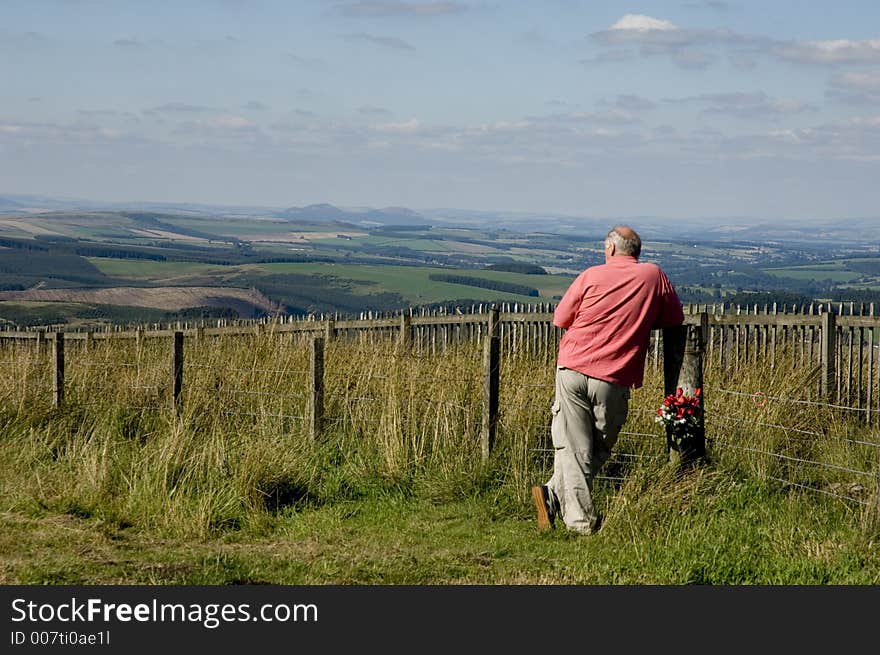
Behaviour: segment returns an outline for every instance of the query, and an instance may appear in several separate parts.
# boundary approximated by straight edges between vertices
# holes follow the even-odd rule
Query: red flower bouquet
[[[697,388],[692,396],[685,395],[682,388],[678,388],[675,394],[668,395],[658,409],[655,421],[671,429],[669,431],[674,442],[678,445],[691,434],[693,429],[699,427],[701,423],[701,389]]]

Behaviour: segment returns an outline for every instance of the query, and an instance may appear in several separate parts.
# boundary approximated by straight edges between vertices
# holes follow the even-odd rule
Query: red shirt
[[[570,286],[555,310],[553,324],[566,329],[559,346],[557,365],[580,372],[591,377],[634,388],[642,387],[645,362],[651,329],[680,325],[684,319],[681,303],[669,279],[656,264],[640,263],[631,255],[615,255],[605,264],[591,267],[580,274]]]

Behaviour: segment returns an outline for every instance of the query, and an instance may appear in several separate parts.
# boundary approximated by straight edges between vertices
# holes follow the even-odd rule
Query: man
[[[584,534],[598,530],[599,518],[592,500],[592,481],[608,458],[627,417],[630,389],[642,386],[645,364],[651,329],[681,325],[684,319],[681,303],[671,283],[659,267],[650,263],[638,263],[642,240],[632,228],[619,224],[609,232],[605,240],[605,263],[585,269],[570,286],[555,310],[553,324],[566,330],[559,344],[551,432],[554,449],[554,473],[545,485],[532,488],[540,530],[552,527],[556,515],[560,516],[568,529]]]

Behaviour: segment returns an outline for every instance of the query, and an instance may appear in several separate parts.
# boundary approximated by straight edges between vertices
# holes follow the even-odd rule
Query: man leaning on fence
[[[599,518],[592,499],[592,481],[610,455],[627,415],[630,389],[642,386],[651,329],[681,325],[684,319],[681,303],[669,279],[656,264],[638,262],[641,249],[641,238],[631,227],[618,225],[609,232],[604,243],[605,263],[584,270],[570,286],[555,310],[553,324],[566,330],[560,342],[556,369],[555,400],[552,407],[551,435],[554,448],[554,473],[546,484],[532,488],[540,529],[551,528],[557,515],[568,529],[584,534],[594,533],[599,528]]]

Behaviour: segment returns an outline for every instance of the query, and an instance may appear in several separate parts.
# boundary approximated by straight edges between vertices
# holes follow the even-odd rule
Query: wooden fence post
[[[488,325],[487,332],[490,337],[500,337],[500,310],[498,304],[493,304],[490,309],[487,316]]]
[[[866,422],[870,425],[872,421],[873,407],[873,401],[875,393],[874,381],[875,359],[874,352],[878,334],[878,327],[872,326],[868,332],[868,367],[867,384],[867,403]],[[871,306],[871,314],[873,317],[873,303]]]
[[[877,470],[875,496],[874,519],[875,525],[880,526],[880,453],[878,453]]]
[[[180,395],[182,390],[184,365],[183,358],[184,355],[183,350],[184,338],[183,331],[174,331],[171,364],[171,401],[172,409],[179,412],[180,406]]]
[[[53,351],[54,355],[53,390],[53,407],[57,409],[62,406],[64,399],[64,378],[65,372],[64,349],[64,332],[57,332],[54,336],[54,346]]]
[[[664,395],[674,394],[680,386],[685,395],[694,396],[696,389],[700,389],[699,401],[700,413],[699,425],[694,429],[691,440],[684,449],[680,449],[673,441],[671,428],[667,428],[667,450],[670,456],[670,461],[677,462],[682,465],[689,464],[705,456],[705,427],[704,423],[705,399],[703,384],[703,361],[706,337],[708,330],[708,315],[700,312],[697,325],[685,325],[663,329],[664,357]]]
[[[43,346],[45,339],[45,330],[39,329],[41,330],[37,330],[35,344],[36,352],[38,355],[42,352]]]
[[[483,392],[482,409],[481,448],[483,461],[487,461],[493,448],[497,426],[499,402],[500,376],[500,360],[501,342],[500,309],[498,304],[492,304],[487,315],[487,334],[484,340],[483,359]]]
[[[496,328],[496,334],[489,333],[484,340],[483,359],[483,391],[481,441],[482,458],[484,462],[488,460],[494,443],[497,426],[499,404],[500,372],[500,348],[501,340]]]
[[[309,436],[315,442],[321,438],[323,430],[324,396],[324,337],[313,337],[311,342],[310,363],[310,382],[308,416]]]
[[[408,348],[411,342],[411,317],[407,314],[401,314],[400,319],[400,323],[399,344],[404,348]]]
[[[827,311],[822,314],[822,339],[821,343],[822,369],[821,387],[822,395],[827,402],[834,402],[835,390],[836,366],[836,319],[833,311]]]
[[[328,343],[333,340],[336,335],[335,322],[334,318],[331,317],[326,320],[325,326],[325,334],[324,338],[326,341]]]

